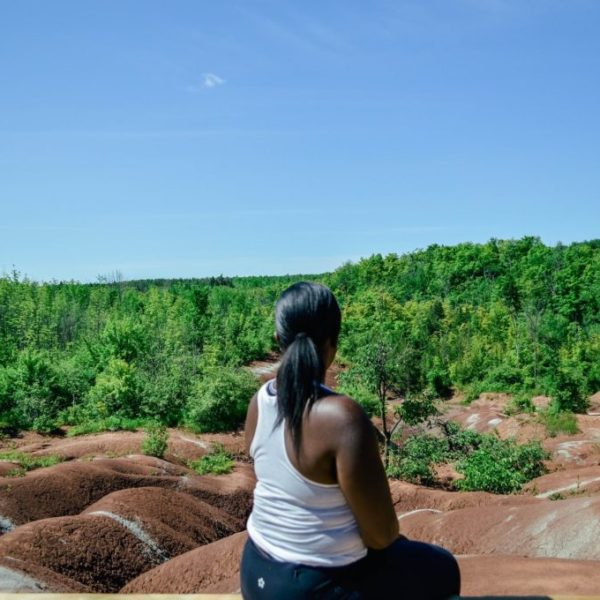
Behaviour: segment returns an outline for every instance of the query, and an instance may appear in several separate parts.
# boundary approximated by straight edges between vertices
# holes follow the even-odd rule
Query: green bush
[[[139,412],[142,390],[136,366],[128,363],[121,359],[111,358],[104,371],[99,374],[94,385],[86,395],[85,408],[89,418],[96,419],[103,419],[113,415],[133,418],[139,416]]]
[[[189,467],[201,475],[208,474],[216,474],[216,475],[229,473],[233,470],[234,462],[230,454],[223,449],[222,445],[216,445],[212,453],[197,460],[191,461],[188,464]]]
[[[107,323],[105,328],[100,337],[100,345],[102,353],[109,359],[114,358],[128,362],[132,362],[144,355],[148,346],[147,334],[142,323],[137,319],[133,317],[127,317],[125,318],[113,318]]]
[[[142,383],[143,389],[140,409],[142,414],[146,415],[149,419],[158,421],[172,427],[177,426],[181,421],[187,398],[190,392],[191,374],[194,370],[193,362],[189,356],[173,357],[164,356],[163,365],[158,372],[146,375]]]
[[[524,483],[542,474],[545,470],[542,461],[547,455],[538,442],[521,445],[517,445],[514,441],[502,440],[486,434],[483,438],[481,446],[470,455],[457,463],[456,470],[464,475],[464,479],[457,481],[458,489],[473,491],[478,490],[502,494],[517,492]]]
[[[30,428],[41,433],[47,433],[56,429],[56,421],[59,413],[68,403],[70,399],[68,391],[63,388],[57,373],[57,364],[47,352],[34,350],[25,350],[20,355],[13,369],[2,369],[0,376],[0,403],[7,407],[12,414],[12,419],[22,427]]]
[[[387,472],[388,476],[405,480],[414,483],[428,485],[435,483],[435,476],[433,470],[433,465],[445,462],[448,456],[448,444],[446,439],[425,435],[418,435],[408,439],[399,451],[391,453]]]
[[[580,369],[572,367],[561,367],[555,375],[553,399],[556,404],[558,409],[562,411],[569,411],[579,413],[584,413],[588,406],[588,402],[586,384],[585,378]]]
[[[163,458],[167,449],[169,434],[166,427],[158,423],[153,423],[145,428],[146,436],[142,443],[141,448],[143,454],[159,458]]]
[[[195,432],[217,432],[234,430],[243,424],[249,402],[258,387],[256,378],[243,368],[227,367],[205,369],[202,378],[194,385],[186,407],[186,424]]]
[[[556,437],[558,434],[563,433],[570,435],[578,434],[579,430],[576,417],[572,412],[562,412],[556,411],[551,409],[541,414],[541,422],[545,425],[547,433],[552,437]]]
[[[507,413],[511,414],[526,413],[531,413],[535,412],[535,407],[533,404],[530,394],[518,393],[513,396],[507,408]]]
[[[449,461],[459,460],[468,456],[474,451],[480,447],[484,439],[484,435],[471,430],[463,429],[457,424],[453,422],[447,422],[444,426],[444,428],[448,444],[448,453],[447,457]]]
[[[432,397],[429,393],[419,397],[409,397],[404,400],[401,405],[397,407],[396,412],[405,424],[410,425],[416,425],[439,413]]]

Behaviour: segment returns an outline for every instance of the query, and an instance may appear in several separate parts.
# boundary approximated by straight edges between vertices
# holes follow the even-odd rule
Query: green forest
[[[231,429],[240,425],[257,382],[244,366],[275,351],[273,314],[276,298],[292,282],[308,279],[328,285],[338,297],[344,316],[337,361],[346,368],[341,385],[367,406],[377,395],[369,365],[384,360],[386,393],[403,398],[432,397],[443,399],[461,391],[468,400],[488,391],[512,392],[525,409],[533,394],[551,395],[554,411],[584,412],[589,396],[600,389],[600,240],[549,247],[533,236],[517,240],[491,240],[484,244],[465,243],[450,247],[436,245],[404,255],[374,255],[329,273],[314,275],[169,280],[112,281],[90,284],[71,282],[36,283],[15,272],[0,278],[0,427],[5,430],[32,429],[44,433],[69,424],[73,433],[132,427],[151,421],[170,426],[185,426],[199,432]]]

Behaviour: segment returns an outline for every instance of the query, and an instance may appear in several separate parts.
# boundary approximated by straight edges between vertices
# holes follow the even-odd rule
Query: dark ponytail
[[[302,431],[302,422],[305,411],[309,412],[313,404],[319,398],[319,389],[325,374],[322,353],[327,339],[336,346],[341,322],[341,313],[335,297],[328,288],[320,284],[305,282],[299,282],[286,289],[278,300],[276,307],[276,330],[281,349],[284,352],[277,375],[278,418],[275,426],[285,421],[290,431],[295,451],[299,453]]]

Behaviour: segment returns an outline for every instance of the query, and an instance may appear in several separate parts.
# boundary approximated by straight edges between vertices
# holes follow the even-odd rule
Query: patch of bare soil
[[[0,460],[0,477],[3,477],[12,473],[13,473],[20,468],[20,464],[17,462]]]
[[[62,593],[91,592],[91,589],[76,581],[67,577],[60,575],[37,564],[27,561],[8,556],[0,557],[0,593],[26,593],[55,592]]]
[[[194,550],[171,560],[141,575],[126,585],[121,591],[129,593],[177,593],[181,594],[202,592],[207,593],[228,593],[238,591],[240,587],[239,578],[239,566],[242,550],[247,537],[246,532],[242,532]]]
[[[186,475],[163,474],[169,470],[182,468],[167,463],[154,458],[144,457],[140,459],[132,458],[115,459],[96,459],[89,461],[74,461],[32,471],[21,477],[0,477],[0,518],[10,519],[14,526],[49,517],[78,514],[86,507],[108,494],[121,489],[148,486],[159,486],[176,488]]]
[[[489,433],[495,429],[508,418],[506,412],[508,406],[512,397],[507,394],[484,393],[476,400],[465,406],[455,398],[444,406],[444,415],[446,419],[456,422],[463,428],[481,433]]]
[[[409,537],[442,545],[457,554],[496,554],[577,559],[582,560],[600,560],[600,497],[582,497],[556,501],[537,499],[535,503],[518,503],[514,505],[479,506],[443,512],[421,511],[403,515],[401,522],[402,532]]]
[[[592,495],[600,493],[600,465],[595,466],[574,468],[559,470],[539,477],[529,482],[524,489],[540,498],[562,499],[582,494],[588,495]]]
[[[408,513],[415,511],[444,512],[455,511],[460,509],[484,506],[524,505],[537,503],[533,496],[523,495],[517,496],[513,495],[509,496],[498,495],[485,492],[455,492],[429,488],[395,480],[390,482],[390,487],[395,508],[397,513],[401,519]]]
[[[218,506],[231,515],[241,519],[245,521],[249,515],[251,510],[253,493],[255,482],[254,472],[252,466],[248,464],[237,464],[233,473],[226,475],[207,475],[200,477],[195,476],[183,478],[179,485],[178,489],[201,499],[210,504]]]
[[[154,487],[121,490],[106,496],[85,510],[83,514],[92,515],[108,515],[120,522],[136,523],[161,550],[162,554],[171,557],[181,554],[202,545],[216,541],[244,529],[245,523],[242,519],[232,516],[217,506],[213,506],[186,493]]]
[[[70,460],[101,455],[114,457],[132,454],[140,454],[141,444],[145,436],[143,431],[130,432],[126,431],[118,431],[72,437],[44,437],[18,447],[20,451],[36,456],[58,455],[64,460]]]
[[[135,523],[120,523],[110,515],[86,515],[82,516],[59,517],[41,520],[21,526],[0,538],[0,556],[9,556],[34,563],[59,575],[75,580],[97,592],[109,592],[118,590],[129,580],[169,558],[152,538],[146,538],[143,529],[136,529]]]
[[[15,575],[3,561],[4,591],[82,591],[115,592],[135,577],[174,557],[242,530],[249,512],[254,481],[251,466],[240,464],[230,476],[200,476],[182,467],[149,457],[134,456],[127,459],[102,459],[97,461],[65,463],[30,473],[22,478],[10,479],[9,487],[0,487],[0,505],[5,504],[0,519],[0,559],[21,561]],[[71,515],[43,519],[31,513],[70,511]],[[94,463],[102,463],[98,472]],[[85,507],[84,513],[72,515]],[[42,569],[37,575],[34,568]],[[20,524],[24,519],[32,522]]]
[[[538,598],[542,595],[588,595],[597,594],[600,587],[600,562],[589,560],[570,560],[550,558],[527,558],[520,556],[510,556],[495,555],[491,556],[458,556],[462,581],[462,594],[466,596],[533,596]]]
[[[590,397],[589,401],[589,405],[587,413],[589,415],[596,416],[600,416],[600,391]]]
[[[550,468],[555,469],[576,468],[586,466],[600,465],[600,416],[577,415],[577,422],[580,432],[574,435],[568,435],[562,434],[555,437],[547,437],[543,443],[544,448],[551,453],[552,457]]]

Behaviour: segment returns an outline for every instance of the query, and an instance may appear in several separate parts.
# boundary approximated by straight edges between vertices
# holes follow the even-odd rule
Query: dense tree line
[[[534,393],[553,396],[556,409],[583,411],[590,394],[600,390],[600,240],[548,247],[537,238],[528,237],[515,241],[492,240],[485,244],[462,244],[452,247],[434,246],[406,255],[373,256],[354,265],[345,265],[326,278],[343,302],[345,319],[340,349],[342,360],[352,366],[358,377],[348,378],[360,394],[360,384],[369,391],[361,374],[373,364],[372,356],[384,353],[388,365],[389,387],[402,396],[429,391],[440,397],[448,396],[455,390],[464,391],[470,399],[485,391],[515,392],[525,403]]]
[[[111,281],[95,284],[31,282],[15,273],[0,278],[0,420],[5,426],[49,430],[58,425],[125,419],[153,419],[169,425],[186,424],[203,431],[238,423],[255,383],[241,366],[274,350],[273,307],[279,293],[295,280],[321,280],[332,288],[343,306],[344,318],[339,357],[349,368],[343,384],[366,402],[376,394],[369,382],[369,360],[383,352],[387,360],[389,392],[405,397],[428,392],[442,398],[459,389],[474,398],[481,391],[513,391],[525,400],[535,393],[551,394],[558,409],[584,410],[587,396],[600,389],[600,240],[548,247],[535,237],[512,241],[492,240],[485,244],[463,244],[452,247],[435,246],[405,255],[376,255],[321,276],[224,278],[191,280]]]

